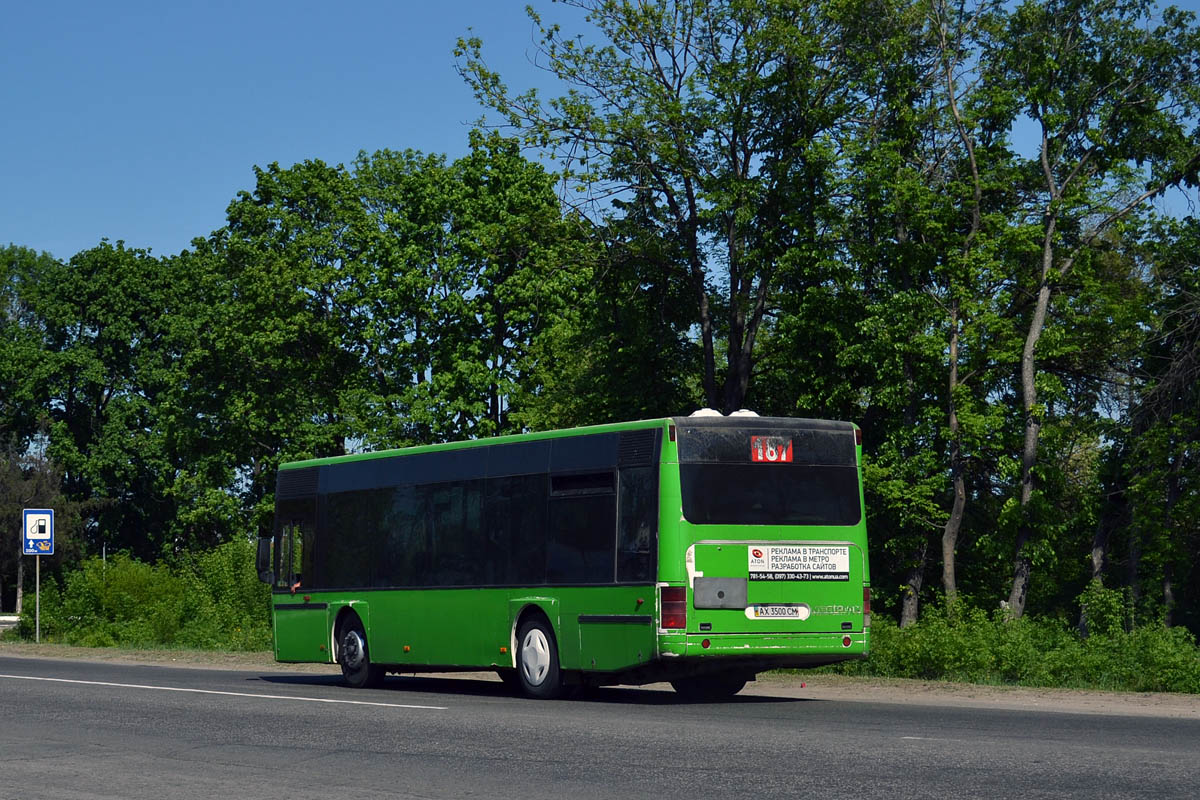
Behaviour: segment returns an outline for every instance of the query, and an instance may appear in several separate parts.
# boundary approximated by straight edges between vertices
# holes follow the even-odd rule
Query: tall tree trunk
[[[17,561],[16,595],[15,604],[15,613],[19,615],[22,613],[24,588],[24,566],[25,560],[22,555]]]
[[[1168,561],[1163,568],[1163,591],[1164,613],[1164,623],[1166,627],[1173,627],[1174,623],[1174,612],[1176,604],[1173,586],[1173,564]]]
[[[927,542],[922,542],[920,548],[914,555],[913,562],[907,574],[905,582],[902,588],[902,605],[900,623],[900,627],[904,628],[915,623],[919,615],[919,601],[928,559],[928,547]]]
[[[956,566],[956,549],[964,515],[966,497],[963,459],[961,449],[960,426],[956,408],[955,394],[958,384],[958,355],[959,343],[958,300],[951,300],[951,333],[949,349],[949,362],[950,366],[949,383],[950,464],[954,497],[950,514],[943,529],[942,540],[942,582],[948,608],[953,608],[957,599]]]
[[[953,609],[957,600],[956,563],[956,549],[965,511],[966,495],[960,424],[955,396],[959,385],[958,363],[961,331],[961,304],[955,293],[957,280],[952,272],[949,284],[950,306],[950,323],[948,396],[949,452],[953,495],[952,507],[942,534],[943,587],[948,608]],[[974,242],[981,228],[982,185],[973,137],[963,119],[957,100],[957,82],[955,71],[960,42],[950,43],[946,37],[949,27],[943,19],[940,29],[940,45],[948,104],[953,116],[957,133],[967,155],[967,161],[971,171],[973,192],[970,225],[961,253],[964,264],[968,263]],[[935,6],[938,18],[947,15],[947,4],[941,3]]]
[[[1164,525],[1163,534],[1171,539],[1176,525],[1175,509],[1182,495],[1180,475],[1184,457],[1180,452],[1173,460],[1167,478],[1167,494],[1164,512]],[[1163,568],[1163,586],[1164,624],[1168,627],[1172,627],[1174,623],[1175,596],[1173,586],[1173,557],[1169,545]]]
[[[1090,558],[1091,562],[1091,571],[1090,580],[1102,580],[1104,570],[1107,558],[1108,544],[1113,527],[1116,523],[1114,514],[1102,512],[1093,535]],[[1081,604],[1080,615],[1077,626],[1080,635],[1085,639],[1089,634],[1089,623],[1086,605]]]
[[[1024,424],[1019,501],[1019,522],[1013,564],[1013,578],[1008,604],[1008,615],[1018,620],[1024,613],[1031,574],[1031,561],[1026,547],[1032,535],[1032,503],[1034,488],[1034,470],[1036,463],[1042,412],[1037,408],[1036,369],[1036,346],[1044,329],[1051,295],[1050,279],[1053,265],[1056,218],[1052,213],[1048,213],[1045,227],[1039,287],[1034,308],[1026,335],[1021,362],[1021,389],[1023,405]]]
[[[1103,517],[1097,524],[1092,543],[1090,559],[1091,563],[1091,573],[1090,578],[1094,580],[1102,578],[1106,561],[1111,528],[1111,524],[1108,518]]]
[[[1130,606],[1136,611],[1140,604],[1141,598],[1140,564],[1143,547],[1142,537],[1137,527],[1132,527],[1130,531],[1127,577],[1127,581],[1130,592]]]

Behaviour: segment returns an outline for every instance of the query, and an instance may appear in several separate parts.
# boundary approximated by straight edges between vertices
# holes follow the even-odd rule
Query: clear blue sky
[[[239,190],[253,188],[253,166],[277,162],[285,166],[310,158],[346,164],[361,150],[412,148],[456,157],[466,152],[468,131],[483,112],[454,70],[453,46],[471,28],[484,39],[488,59],[516,89],[543,79],[527,60],[532,53],[532,26],[524,12],[525,0],[437,0],[430,2],[355,0],[333,3],[304,0],[43,0],[3,3],[0,42],[0,245],[19,244],[67,258],[107,237],[166,256],[224,224],[224,210]]]
[[[252,167],[277,162],[285,166],[310,158],[346,164],[361,150],[412,148],[457,157],[466,151],[468,130],[482,112],[452,66],[454,40],[472,29],[484,39],[487,58],[514,89],[544,83],[544,75],[530,65],[532,27],[524,12],[525,0],[346,0],[338,4],[308,0],[41,0],[5,2],[0,37],[0,245],[18,243],[65,259],[107,237],[163,255],[176,253],[223,224],[225,208],[239,190],[253,188]],[[539,0],[534,3],[549,19],[561,19],[568,10]],[[1200,0],[1183,0],[1178,4],[1195,9]]]

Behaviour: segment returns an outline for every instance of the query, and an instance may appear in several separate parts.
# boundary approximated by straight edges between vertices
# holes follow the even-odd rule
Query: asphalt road
[[[604,689],[577,700],[540,702],[511,697],[499,682],[445,678],[390,678],[383,690],[344,689],[333,676],[190,669],[0,657],[0,800],[96,798],[460,798],[850,798],[1195,798],[1200,790],[1200,720],[804,699],[759,694],[720,704],[683,704],[672,693],[641,689]]]

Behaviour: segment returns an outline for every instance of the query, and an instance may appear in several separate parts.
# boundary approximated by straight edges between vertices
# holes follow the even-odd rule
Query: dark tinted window
[[[619,502],[617,554],[618,561],[617,578],[618,582],[642,582],[652,580],[654,575],[654,553],[656,549],[658,504],[657,499],[657,467],[652,467],[621,469],[619,479]]]
[[[408,586],[419,585],[431,574],[434,549],[433,530],[422,487],[400,486],[384,490],[390,494],[391,507],[386,528],[380,529],[379,534],[383,541],[372,586]]]
[[[432,553],[430,558],[431,570],[424,580],[416,580],[414,585],[449,586],[467,586],[481,584],[483,577],[483,561],[481,557],[484,550],[483,509],[483,480],[441,484],[419,487],[419,493],[424,495],[431,532]]]
[[[381,573],[379,559],[384,547],[383,534],[391,529],[391,511],[394,489],[375,489],[366,491],[331,494],[321,498],[321,521],[319,535],[321,570],[317,578],[323,587],[351,587],[387,585],[386,576]]]
[[[611,494],[614,490],[615,474],[611,469],[603,472],[593,473],[562,475],[554,475],[551,479],[551,491],[553,496],[575,496],[591,494]]]
[[[854,525],[861,517],[857,468],[850,466],[817,466],[798,464],[680,464],[681,485],[684,517],[690,522],[700,524]]]
[[[305,571],[304,586],[316,588],[594,584],[653,580],[657,532],[657,466],[653,466],[659,434],[637,431],[632,434],[601,434],[346,462],[313,468],[297,491],[320,487],[316,501],[308,500],[317,537],[291,549],[306,561],[314,559],[316,572]]]
[[[616,495],[611,492],[605,495],[589,495],[550,499],[546,551],[546,574],[548,583],[611,583],[614,579]]]
[[[538,585],[545,583],[548,477],[544,474],[489,479],[486,486],[485,543],[485,567],[488,571],[487,582],[493,584]]]

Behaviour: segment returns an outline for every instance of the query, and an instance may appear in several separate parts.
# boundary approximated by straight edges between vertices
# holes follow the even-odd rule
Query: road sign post
[[[35,642],[40,642],[40,561],[41,555],[54,555],[54,509],[24,509],[22,519],[23,554],[36,556],[35,601]]]

